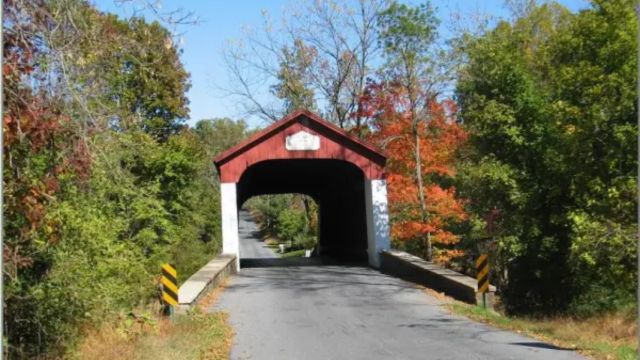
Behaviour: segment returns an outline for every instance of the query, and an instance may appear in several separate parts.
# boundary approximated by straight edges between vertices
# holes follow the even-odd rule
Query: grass
[[[227,320],[227,314],[220,312],[207,314],[200,311],[181,316],[176,316],[171,320],[164,317],[140,321],[132,320],[106,326],[92,332],[88,332],[79,345],[68,358],[92,360],[97,359],[137,359],[141,360],[162,359],[183,359],[187,360],[196,359],[209,360],[228,359],[233,334]]]
[[[305,249],[291,250],[285,246],[285,252],[280,254],[280,250],[279,246],[280,242],[273,237],[268,237],[265,241],[266,247],[271,248],[275,252],[282,258],[301,257],[305,257]]]
[[[72,359],[93,360],[103,359],[170,360],[211,360],[228,359],[233,337],[233,332],[228,322],[228,315],[222,312],[208,313],[206,312],[217,299],[226,286],[225,281],[200,300],[196,308],[185,315],[177,315],[172,319],[165,317],[151,314],[158,314],[159,309],[158,305],[137,316],[131,314],[121,317],[98,329],[89,329],[77,347],[67,357]]]
[[[636,333],[635,317],[627,313],[611,313],[585,319],[577,319],[569,317],[558,317],[541,319],[517,317],[511,317],[480,307],[466,304],[455,301],[449,301],[445,305],[451,312],[462,315],[481,322],[536,338],[563,348],[574,349],[595,359],[618,360],[629,360],[636,359]]]
[[[295,250],[287,252],[286,252],[280,256],[283,258],[298,257],[304,257],[305,255],[305,249],[301,249],[299,250]]]

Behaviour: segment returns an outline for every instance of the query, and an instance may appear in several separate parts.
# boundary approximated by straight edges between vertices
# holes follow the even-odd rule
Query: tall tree
[[[248,136],[249,132],[248,126],[246,122],[242,120],[235,121],[229,118],[216,118],[212,119],[207,119],[199,120],[195,125],[194,130],[206,147],[210,157],[217,155],[241,141]]]
[[[128,20],[123,24],[113,24],[125,29],[122,38],[125,43],[121,44],[120,56],[115,58],[115,66],[110,68],[116,72],[112,74],[114,95],[119,106],[123,107],[129,113],[138,115],[141,119],[141,125],[144,130],[160,140],[166,140],[168,135],[176,133],[188,117],[188,101],[186,94],[190,86],[189,76],[179,59],[179,52],[172,40],[171,34],[157,22],[149,23],[140,18],[133,18]]]
[[[634,105],[635,87],[627,80],[635,78],[635,20],[632,1],[594,1],[591,8],[575,14],[555,3],[531,7],[512,22],[503,21],[493,30],[467,44],[468,63],[461,71],[457,89],[462,119],[470,134],[469,160],[460,173],[460,191],[470,199],[469,208],[478,224],[485,223],[490,214],[495,214],[492,232],[500,283],[509,309],[514,311],[579,309],[605,307],[629,300],[631,277],[635,270],[631,267],[633,232],[636,226],[633,205],[635,197],[635,118],[637,110]],[[483,229],[478,237],[485,238],[489,235]],[[572,290],[558,293],[558,287]]]
[[[311,70],[317,55],[316,49],[312,47],[305,45],[303,41],[299,39],[295,39],[292,47],[285,46],[282,50],[282,58],[277,77],[278,83],[271,87],[271,92],[284,101],[285,112],[288,113],[300,108],[314,110],[316,106],[314,95],[311,85]]]
[[[148,22],[141,18],[120,19],[114,15],[102,14],[81,0],[49,2],[46,11],[57,26],[52,26],[43,33],[43,38],[51,52],[48,61],[61,80],[57,89],[61,96],[68,96],[74,103],[76,113],[82,116],[90,126],[123,130],[134,128],[140,128],[162,141],[180,129],[188,115],[188,100],[185,94],[190,86],[188,74],[179,60],[179,50],[173,42],[171,33],[157,22]]]
[[[382,12],[378,18],[379,40],[383,48],[387,62],[386,69],[388,81],[397,84],[400,88],[401,94],[406,95],[406,101],[397,105],[405,107],[408,116],[413,140],[411,147],[414,159],[413,163],[415,167],[414,179],[416,183],[420,209],[420,215],[422,223],[426,223],[429,217],[425,195],[423,173],[423,152],[421,148],[421,128],[429,129],[423,125],[428,123],[432,120],[431,107],[437,96],[428,86],[431,82],[430,77],[434,75],[430,70],[430,64],[434,61],[430,57],[438,23],[431,5],[427,3],[414,7],[394,2],[391,6]],[[432,259],[432,245],[431,232],[427,231],[426,236],[426,259]]]
[[[360,105],[363,118],[370,118],[371,130],[368,139],[384,148],[389,157],[386,169],[388,175],[389,199],[392,227],[391,234],[396,246],[413,252],[425,258],[432,258],[445,263],[463,253],[455,246],[460,239],[452,230],[466,218],[463,201],[457,197],[455,187],[451,186],[451,179],[456,173],[456,152],[466,139],[466,134],[455,120],[455,104],[450,100],[429,102],[430,121],[421,121],[414,125],[410,105],[410,98],[405,87],[399,86],[385,86],[371,83]],[[426,243],[427,238],[438,246],[434,254],[432,243]],[[419,196],[420,192],[430,200],[427,202]],[[416,182],[416,176],[420,177],[424,181]],[[416,156],[416,147],[421,154]],[[420,174],[416,174],[416,169],[420,169]]]
[[[225,49],[225,59],[232,86],[227,92],[241,99],[246,113],[257,115],[268,121],[277,121],[291,107],[281,91],[287,89],[283,80],[294,75],[305,83],[305,92],[312,93],[319,112],[326,118],[344,128],[351,126],[362,126],[361,120],[357,115],[358,98],[364,90],[367,77],[375,72],[375,62],[379,59],[377,39],[376,21],[379,14],[387,5],[388,0],[360,0],[356,2],[323,0],[319,1],[305,1],[300,6],[292,8],[284,14],[285,21],[281,27],[276,28],[264,12],[265,22],[259,33],[250,32],[239,42],[233,43]],[[309,100],[303,106],[314,105]],[[276,99],[269,96],[269,91],[275,89],[271,93]],[[307,93],[306,98],[311,98]]]
[[[185,104],[185,74],[180,63],[171,63],[172,44],[166,42],[166,30],[138,19],[127,21],[100,12],[83,0],[43,1],[7,1],[3,2],[3,50],[6,57],[3,66],[3,145],[4,231],[7,236],[3,244],[4,314],[5,356],[14,358],[64,357],[65,348],[87,328],[153,299],[158,262],[171,258],[187,273],[202,265],[219,247],[216,190],[210,170],[210,158],[196,135],[179,127]]]

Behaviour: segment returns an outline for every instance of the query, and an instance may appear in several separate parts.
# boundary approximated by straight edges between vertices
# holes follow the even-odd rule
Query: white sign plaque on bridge
[[[300,131],[292,135],[286,137],[285,146],[288,151],[299,151],[318,150],[320,147],[320,140],[319,136],[309,133],[305,131]]]

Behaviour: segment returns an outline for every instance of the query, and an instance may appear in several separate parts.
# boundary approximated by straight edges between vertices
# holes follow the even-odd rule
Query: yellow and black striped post
[[[166,263],[162,265],[162,276],[161,280],[162,286],[162,297],[163,301],[167,307],[166,309],[170,316],[173,312],[173,306],[178,305],[178,295],[177,276],[177,272],[174,266],[170,264]]]
[[[489,273],[488,254],[481,254],[476,261],[477,277],[477,292],[482,293],[483,305],[486,309],[486,300],[485,295],[489,290]]]

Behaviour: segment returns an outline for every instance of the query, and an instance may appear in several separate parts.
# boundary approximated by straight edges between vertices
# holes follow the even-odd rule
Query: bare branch
[[[298,41],[315,49],[315,58],[304,71],[309,81],[307,85],[313,94],[320,111],[326,117],[343,127],[347,127],[351,120],[349,116],[357,110],[358,99],[364,91],[367,77],[373,75],[374,63],[379,55],[375,30],[377,15],[388,4],[387,0],[359,0],[353,8],[350,1],[310,0],[300,6],[289,8],[283,17],[292,20],[283,21],[281,28],[275,29],[267,14],[263,12],[265,20],[259,32],[251,32],[244,34],[243,41],[232,45],[223,51],[232,89],[225,89],[227,94],[238,97],[242,102],[246,102],[245,107],[251,113],[269,119],[276,113],[284,113],[284,103],[274,101],[272,97],[267,96],[258,98],[255,94],[266,94],[280,82],[279,77],[283,66],[291,66],[284,57],[287,49],[293,49],[293,45]],[[276,104],[280,103],[281,109],[277,111],[264,103]],[[360,125],[360,119],[356,119],[356,125]]]

